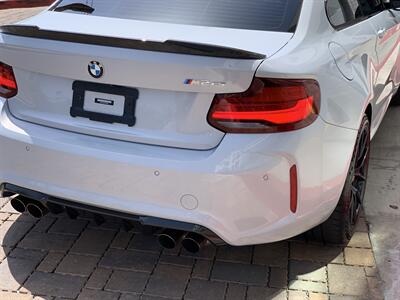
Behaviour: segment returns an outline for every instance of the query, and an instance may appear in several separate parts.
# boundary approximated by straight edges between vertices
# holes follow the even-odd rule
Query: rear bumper
[[[161,228],[175,229],[184,232],[193,232],[199,234],[216,245],[223,245],[226,243],[214,233],[205,227],[194,224],[148,216],[143,216],[127,213],[117,211],[89,205],[56,197],[7,183],[2,183],[0,187],[1,194],[18,194],[18,197],[23,196],[25,201],[27,199],[40,202],[51,212],[58,214],[64,212],[68,209],[73,209],[73,214],[70,210],[70,217],[73,218],[79,215],[79,211],[90,212],[102,218],[106,216],[111,217],[118,218],[124,221],[128,221],[128,223],[123,223],[126,228],[135,227],[138,223],[142,226],[149,226]]]
[[[9,183],[39,192],[89,205],[130,214],[149,216],[200,225],[207,228],[231,245],[257,244],[277,241],[297,235],[324,221],[331,213],[336,205],[342,189],[357,132],[329,125],[319,119],[307,128],[295,132],[266,135],[227,135],[216,149],[207,151],[198,151],[160,147],[111,140],[58,130],[18,120],[10,116],[2,99],[0,105],[0,183]],[[297,213],[290,212],[289,168],[297,164],[299,180],[299,200]]]

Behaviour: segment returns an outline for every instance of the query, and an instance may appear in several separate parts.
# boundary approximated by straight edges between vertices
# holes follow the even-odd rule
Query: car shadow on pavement
[[[374,259],[369,240],[367,225],[363,217],[358,225],[356,234],[349,244],[341,247],[321,244],[303,235],[292,240],[258,246],[240,247],[206,245],[198,254],[191,254],[180,248],[169,250],[162,249],[154,236],[144,234],[135,229],[126,232],[117,219],[110,219],[98,227],[90,215],[84,214],[76,220],[72,220],[63,215],[58,216],[48,215],[38,221],[25,214],[17,214],[5,199],[1,199],[0,208],[0,260],[0,300],[12,295],[27,299],[33,295],[71,299],[183,299],[272,299],[330,299],[342,299],[343,295],[364,297],[372,299],[382,299],[378,286],[379,278],[374,267]]]

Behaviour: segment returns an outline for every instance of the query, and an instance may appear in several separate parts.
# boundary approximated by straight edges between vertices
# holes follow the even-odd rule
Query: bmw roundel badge
[[[95,78],[99,78],[103,76],[104,70],[102,64],[96,61],[91,61],[88,66],[88,70],[90,75]]]

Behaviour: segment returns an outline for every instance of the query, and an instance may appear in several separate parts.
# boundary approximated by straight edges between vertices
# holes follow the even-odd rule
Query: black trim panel
[[[34,38],[85,44],[131,49],[171,53],[192,55],[240,59],[265,59],[266,55],[239,49],[221,46],[197,43],[168,40],[164,42],[147,41],[91,35],[84,34],[63,32],[43,30],[36,26],[18,25],[6,25],[0,27],[0,32],[4,34]]]

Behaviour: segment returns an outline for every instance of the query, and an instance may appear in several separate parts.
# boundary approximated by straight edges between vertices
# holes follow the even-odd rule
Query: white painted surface
[[[256,244],[281,240],[300,234],[325,220],[335,207],[347,173],[348,159],[351,155],[356,131],[329,125],[319,119],[307,128],[293,132],[269,135],[226,135],[217,149],[206,151],[187,150],[130,143],[58,130],[17,120],[10,115],[2,100],[0,108],[0,156],[8,158],[0,161],[0,182],[8,182],[52,195],[93,205],[136,214],[146,215],[198,224],[210,229],[232,245]],[[290,210],[289,169],[293,164],[297,164],[300,184],[298,212],[294,215]],[[198,207],[190,211],[182,207],[180,199],[185,195],[193,195],[198,201]]]
[[[185,40],[200,42],[205,41],[269,54],[268,60],[243,60],[160,53],[48,41],[43,41],[3,35],[0,41],[0,55],[5,62],[14,66],[20,89],[18,96],[0,104],[0,156],[8,159],[0,161],[0,182],[8,182],[52,195],[107,208],[199,224],[211,229],[230,244],[241,245],[271,242],[288,238],[308,230],[328,218],[336,205],[346,176],[359,124],[367,105],[371,104],[373,109],[373,133],[377,129],[398,83],[392,77],[394,65],[379,62],[393,61],[398,48],[390,49],[380,45],[390,59],[384,60],[378,52],[377,21],[366,20],[341,31],[334,31],[324,14],[324,1],[305,0],[296,35],[221,29],[202,29],[197,35],[190,26],[171,27],[154,24],[143,30],[132,29],[121,21],[89,18],[83,16],[46,13],[25,22],[49,29],[159,40],[181,37]],[[245,91],[255,75],[262,77],[283,78],[315,78],[321,86],[321,116],[310,126],[301,130],[275,134],[224,134],[207,124],[206,116],[215,93]],[[132,129],[70,118],[68,112],[71,101],[73,80],[94,81],[87,72],[87,62],[98,59],[108,71],[96,82],[137,87],[139,91],[138,124]],[[348,59],[354,70],[354,77],[350,82],[339,70],[329,50],[329,42],[338,43],[349,55]],[[299,179],[299,206],[295,215],[289,211],[289,168],[297,164]],[[225,86],[186,86],[181,83],[192,76],[196,79],[227,82]],[[190,211],[182,207],[181,199],[185,195],[193,195],[199,204],[187,203]],[[394,27],[393,36],[399,40],[400,28]]]

